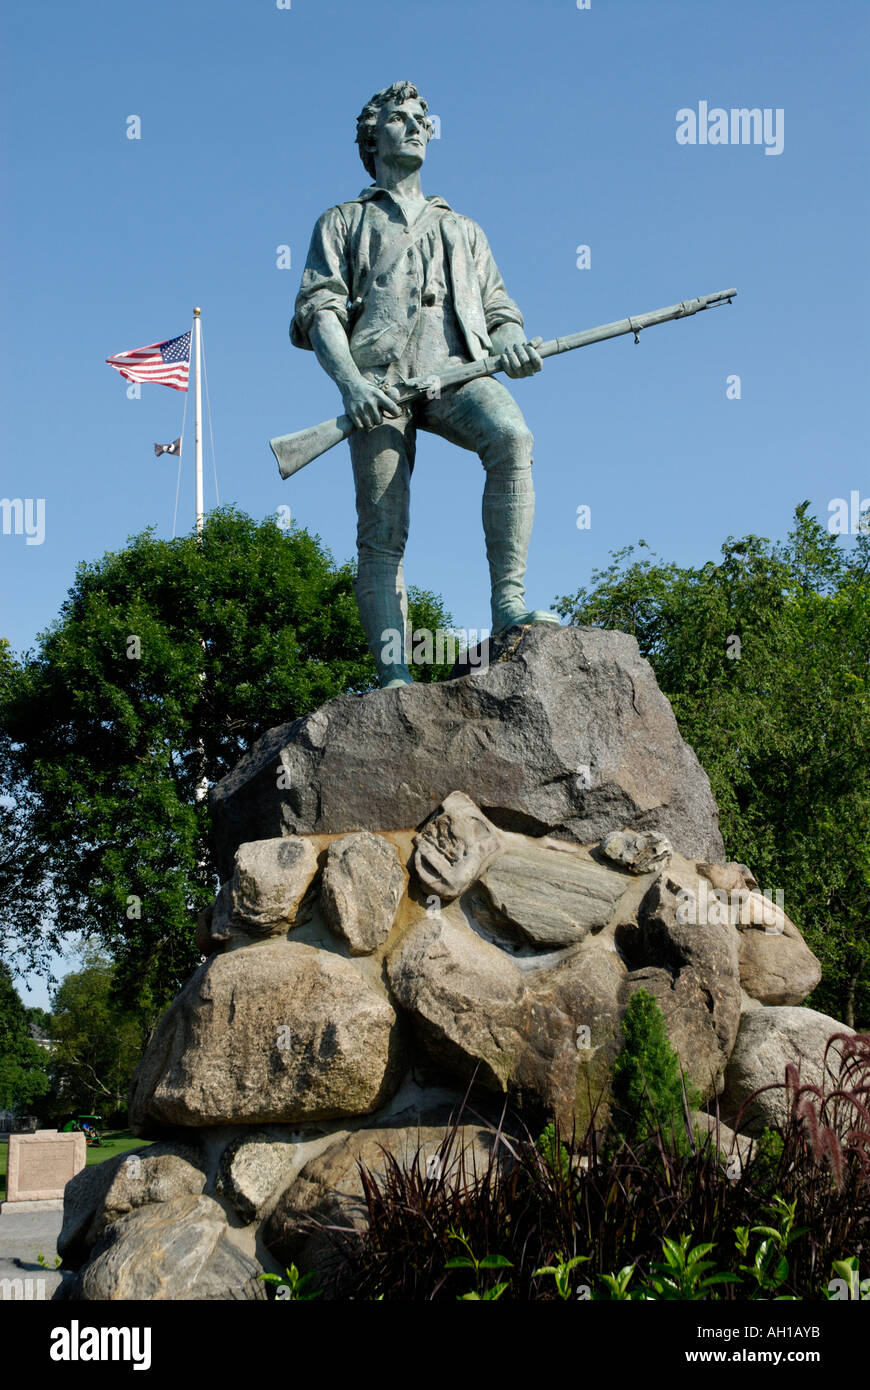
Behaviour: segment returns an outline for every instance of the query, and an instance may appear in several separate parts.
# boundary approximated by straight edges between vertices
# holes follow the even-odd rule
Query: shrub
[[[517,1120],[492,1127],[492,1152],[482,1171],[458,1140],[462,1111],[447,1131],[436,1163],[418,1154],[404,1166],[387,1154],[384,1176],[379,1179],[360,1164],[368,1214],[367,1231],[326,1228],[344,1259],[334,1291],[341,1298],[453,1302],[457,1297],[527,1301],[595,1298],[827,1299],[830,1271],[849,1259],[864,1273],[870,1261],[870,1035],[831,1039],[823,1085],[802,1087],[792,1067],[778,1084],[790,1097],[790,1118],[782,1131],[768,1130],[755,1142],[746,1163],[728,1164],[711,1136],[698,1137],[686,1112],[679,1141],[672,1109],[667,1132],[661,1125],[663,1087],[659,1090],[655,1121],[640,1141],[609,1135],[603,1145],[592,1121],[584,1135],[563,1138],[555,1122],[536,1140]],[[647,1047],[655,1030],[638,1031]],[[656,1017],[644,1004],[643,1018]]]
[[[701,1097],[682,1072],[679,1059],[668,1038],[663,1014],[657,1000],[642,988],[632,996],[622,1021],[624,1044],[614,1063],[611,1086],[613,1101],[610,1125],[611,1143],[625,1138],[639,1144],[659,1132],[681,1153],[689,1153],[691,1142],[685,1121],[687,1110],[695,1109],[701,1104]]]

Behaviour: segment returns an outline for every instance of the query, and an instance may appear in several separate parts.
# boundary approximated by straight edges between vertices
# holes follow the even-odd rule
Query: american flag
[[[178,390],[187,391],[188,385],[191,333],[189,330],[185,335],[137,349],[119,353],[105,360],[126,379],[132,381],[167,385]]]

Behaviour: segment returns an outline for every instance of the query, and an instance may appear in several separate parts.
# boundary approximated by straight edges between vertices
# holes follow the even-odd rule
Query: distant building
[[[55,1044],[44,1030],[34,1023],[30,1023],[28,1026],[30,1037],[40,1047],[49,1052],[54,1050]]]

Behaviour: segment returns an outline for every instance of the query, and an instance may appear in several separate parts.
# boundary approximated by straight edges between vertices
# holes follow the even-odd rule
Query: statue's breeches
[[[445,393],[441,398],[416,402],[409,412],[372,430],[355,432],[350,438],[358,518],[357,540],[361,561],[365,553],[388,554],[401,560],[407,539],[410,495],[410,477],[414,462],[417,428],[436,434],[479,455],[489,478],[494,473],[504,482],[530,473],[533,439],[520,410],[507,389],[493,378],[482,378]]]
[[[523,578],[534,509],[531,469],[533,440],[517,404],[504,386],[490,377],[472,381],[439,397],[416,402],[402,416],[368,431],[357,431],[350,437],[358,517],[358,575],[356,591],[361,617],[382,684],[390,678],[408,678],[406,667],[385,656],[386,633],[407,634],[407,603],[402,562],[409,527],[410,483],[418,427],[437,434],[460,447],[477,452],[487,472],[481,512],[492,583],[492,620],[499,625],[504,614],[523,609]]]

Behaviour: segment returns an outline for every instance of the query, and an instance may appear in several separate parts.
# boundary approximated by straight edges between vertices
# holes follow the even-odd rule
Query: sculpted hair
[[[376,175],[374,156],[376,145],[375,133],[379,112],[385,105],[415,99],[419,100],[424,112],[428,110],[427,102],[421,97],[413,82],[399,81],[376,93],[365,105],[357,120],[357,132],[356,141],[358,145],[361,159],[369,175],[374,179]],[[429,140],[434,132],[434,127],[427,117],[425,127]]]

